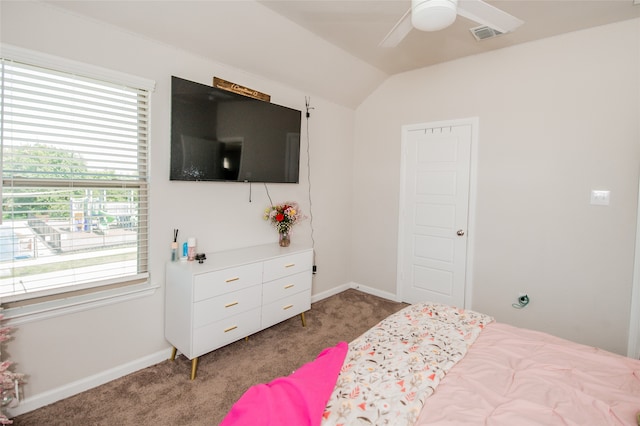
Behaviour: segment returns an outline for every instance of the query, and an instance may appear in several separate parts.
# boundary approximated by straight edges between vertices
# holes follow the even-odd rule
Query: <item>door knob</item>
[[[457,235],[460,236],[464,236],[465,232],[464,230],[460,229],[457,231]]]

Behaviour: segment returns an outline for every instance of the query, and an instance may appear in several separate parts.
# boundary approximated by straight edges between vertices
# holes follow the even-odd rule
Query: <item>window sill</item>
[[[117,288],[55,300],[31,304],[31,305],[2,309],[3,321],[3,325],[10,326],[16,326],[27,323],[33,322],[96,308],[148,296],[154,294],[159,287],[146,282],[144,283]]]

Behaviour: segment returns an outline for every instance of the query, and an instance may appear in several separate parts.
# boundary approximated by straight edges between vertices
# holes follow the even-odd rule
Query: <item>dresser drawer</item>
[[[194,308],[193,326],[195,328],[230,317],[249,310],[261,307],[261,286],[252,286],[233,292],[199,301],[194,304]]]
[[[263,285],[262,298],[262,303],[266,305],[275,301],[306,290],[311,290],[312,278],[311,271],[305,271],[293,275],[268,282]]]
[[[310,309],[311,289],[309,289],[269,304],[263,305],[262,310],[262,329],[278,323]]]
[[[239,267],[228,268],[194,276],[194,301],[199,301],[208,298],[239,290],[251,286],[262,283],[262,263],[246,264]]]
[[[306,251],[308,252],[299,253],[268,260],[264,262],[264,266],[263,279],[265,282],[291,275],[304,271],[312,269],[312,251]]]
[[[193,357],[197,357],[203,354],[223,346],[241,339],[254,333],[260,329],[260,308],[241,313],[214,323],[195,329],[193,337]]]

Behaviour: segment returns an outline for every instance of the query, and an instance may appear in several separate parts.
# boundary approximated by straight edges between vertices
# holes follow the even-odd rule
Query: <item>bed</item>
[[[557,425],[637,425],[640,411],[640,361],[565,340],[543,333],[498,323],[486,315],[445,305],[424,303],[412,305],[388,317],[348,344],[342,342],[323,351],[313,362],[306,364],[289,376],[250,388],[232,408],[221,425],[320,425],[325,426],[358,425]]]

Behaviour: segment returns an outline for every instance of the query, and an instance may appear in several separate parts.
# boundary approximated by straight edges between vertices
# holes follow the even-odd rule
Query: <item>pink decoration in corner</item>
[[[313,362],[307,363],[289,376],[278,378],[267,384],[259,384],[251,387],[245,393],[233,406],[223,421],[219,426],[292,426],[319,426],[328,400],[331,395],[348,349],[348,343],[340,342],[335,346],[324,349]]]

